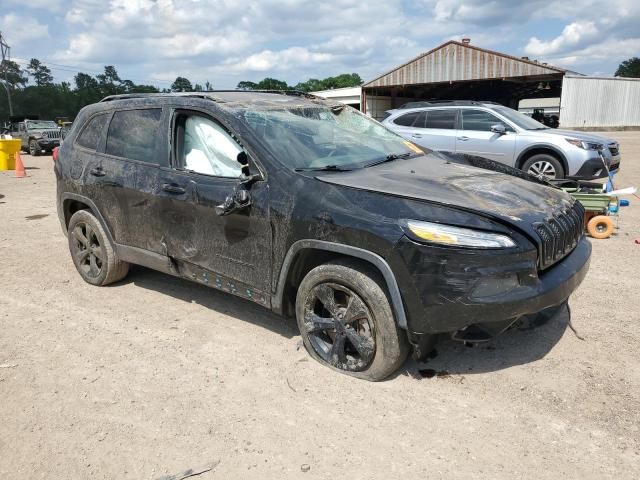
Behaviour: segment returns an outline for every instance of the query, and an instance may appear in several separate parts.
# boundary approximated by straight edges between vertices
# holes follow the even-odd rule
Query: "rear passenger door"
[[[149,197],[140,187],[146,176],[145,170],[167,161],[167,154],[159,146],[158,138],[161,130],[162,108],[138,108],[123,110],[116,110],[111,116],[106,135],[98,147],[97,154],[91,156],[85,167],[85,183],[89,191],[89,196],[94,199],[110,230],[116,243],[128,246],[149,249],[149,241],[152,237],[153,218],[149,214]],[[82,142],[82,132],[78,137],[77,144]]]
[[[436,151],[445,152],[454,152],[456,140],[456,127],[457,109],[431,109],[423,111],[419,118],[415,121],[413,127],[414,131],[411,137],[412,141]]]
[[[513,166],[514,160],[516,134],[512,128],[499,118],[488,111],[478,109],[466,108],[461,110],[459,122],[459,128],[456,138],[456,152],[459,153],[475,155]],[[491,126],[502,124],[507,131],[503,134],[491,132]]]

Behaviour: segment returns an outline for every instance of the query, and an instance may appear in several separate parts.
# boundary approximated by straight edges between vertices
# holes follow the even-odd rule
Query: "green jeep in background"
[[[17,123],[17,129],[11,133],[13,137],[21,139],[21,149],[34,156],[38,156],[44,151],[50,154],[55,147],[60,145],[61,135],[59,126],[54,121],[46,120],[32,120],[26,119]]]

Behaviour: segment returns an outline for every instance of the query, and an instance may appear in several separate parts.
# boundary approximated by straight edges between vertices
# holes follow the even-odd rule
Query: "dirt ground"
[[[634,198],[619,218],[619,229],[613,239],[593,241],[591,271],[570,302],[571,321],[582,340],[567,326],[569,312],[565,310],[539,328],[512,330],[483,347],[469,348],[448,339],[437,345],[438,356],[421,366],[409,361],[398,375],[382,383],[367,383],[334,373],[307,357],[293,322],[285,321],[253,304],[201,286],[136,266],[122,283],[101,289],[84,283],[74,269],[56,214],[52,158],[23,156],[29,178],[15,179],[12,172],[0,172],[0,477],[4,479],[153,479],[218,462],[215,468],[196,479],[344,478],[505,479],[640,479],[640,319],[638,270],[640,266],[640,201]],[[616,179],[619,186],[640,185],[640,132],[612,132],[621,143],[624,167]],[[441,375],[422,379],[416,369],[429,367]]]

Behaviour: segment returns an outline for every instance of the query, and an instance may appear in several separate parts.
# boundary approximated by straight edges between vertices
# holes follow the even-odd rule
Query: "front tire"
[[[33,156],[39,156],[41,153],[41,149],[36,140],[30,140],[29,145],[29,154]]]
[[[101,224],[89,210],[79,210],[71,217],[68,228],[68,243],[73,262],[78,272],[87,283],[98,286],[103,286],[121,280],[128,274],[129,264],[120,260],[112,246]]]
[[[406,335],[397,326],[385,289],[375,273],[347,260],[320,265],[309,272],[299,286],[296,301],[296,313],[297,321],[305,347],[311,356],[320,363],[344,374],[371,381],[383,380],[399,368],[405,360],[409,350]]]
[[[522,170],[535,176],[543,175],[551,179],[562,179],[565,175],[564,169],[561,163],[558,159],[551,155],[542,153],[544,154],[539,154],[533,155],[525,161],[522,167]]]

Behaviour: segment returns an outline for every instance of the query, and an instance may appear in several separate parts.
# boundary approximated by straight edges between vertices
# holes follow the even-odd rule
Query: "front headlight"
[[[582,141],[582,140],[571,138],[564,138],[567,142],[573,145],[586,150],[603,150],[603,145],[599,143]]]
[[[405,220],[403,223],[403,228],[408,235],[418,241],[424,241],[443,245],[467,247],[486,248],[506,248],[515,247],[516,243],[507,235],[486,232],[470,229],[428,222],[412,220]]]

